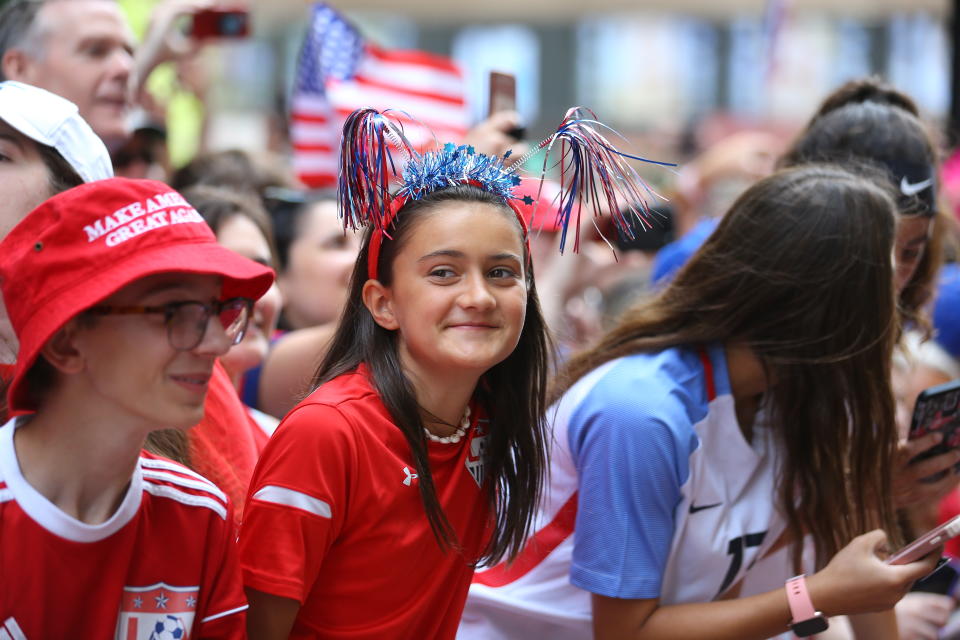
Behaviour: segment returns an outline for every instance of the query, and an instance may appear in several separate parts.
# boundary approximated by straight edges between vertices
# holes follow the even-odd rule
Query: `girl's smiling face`
[[[399,355],[405,370],[414,379],[435,379],[439,376],[460,377],[465,374],[478,377],[511,354],[517,345],[525,319],[527,297],[526,268],[520,228],[509,210],[486,203],[453,201],[441,204],[423,214],[412,225],[392,263],[392,284],[388,288],[375,281],[368,281],[367,286],[383,292],[373,300],[365,294],[365,302],[379,325],[399,333]]]

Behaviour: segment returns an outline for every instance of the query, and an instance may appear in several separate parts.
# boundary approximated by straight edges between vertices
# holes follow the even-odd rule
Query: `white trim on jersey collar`
[[[4,481],[21,509],[38,524],[49,532],[74,542],[89,543],[102,540],[116,533],[132,519],[139,509],[142,498],[142,473],[139,463],[135,468],[130,484],[118,510],[105,522],[95,525],[84,523],[65,513],[29,484],[22,474],[16,454],[13,438],[14,431],[24,418],[13,418],[0,429],[0,480]]]

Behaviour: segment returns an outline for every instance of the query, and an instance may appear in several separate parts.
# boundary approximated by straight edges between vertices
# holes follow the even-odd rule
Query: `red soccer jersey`
[[[205,478],[171,461],[143,452],[119,509],[109,520],[96,526],[83,523],[61,511],[27,483],[20,470],[13,443],[14,419],[0,429],[0,638],[35,640],[58,638],[88,638],[124,640],[160,640],[245,639],[245,601],[238,570],[230,511],[225,495]]]
[[[483,452],[488,420],[475,420],[468,436],[456,444],[428,443],[430,466],[440,502],[464,550],[443,553],[428,524],[418,487],[419,479],[408,444],[368,380],[365,366],[323,385],[290,412],[273,435],[258,464],[248,497],[240,538],[241,564],[245,586],[270,594],[295,599],[302,604],[290,638],[384,638],[454,638],[473,571],[471,565],[482,549],[490,513],[482,486],[484,474]]]
[[[243,501],[257,460],[266,443],[268,437],[250,417],[222,364],[217,359],[204,405],[204,418],[187,432],[189,441],[191,466],[199,473],[208,478],[226,493],[234,507],[237,526],[242,513]]]
[[[0,423],[5,423],[7,419],[6,410],[6,392],[7,386],[12,379],[13,375],[14,365],[8,364],[0,363]]]

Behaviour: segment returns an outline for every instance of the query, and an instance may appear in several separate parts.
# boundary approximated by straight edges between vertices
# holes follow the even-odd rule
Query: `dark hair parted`
[[[181,192],[190,187],[198,185],[216,186],[261,196],[266,188],[279,186],[284,187],[291,186],[289,178],[281,171],[267,163],[262,159],[256,159],[244,150],[232,149],[201,154],[176,171],[169,182],[174,189]]]
[[[336,203],[336,192],[322,192],[300,193],[298,199],[270,198],[278,190],[270,190],[267,196],[267,205],[274,224],[277,251],[278,271],[285,271],[289,263],[289,258],[292,245],[304,232],[305,221],[309,220],[308,214],[316,207],[324,203]]]
[[[892,350],[898,331],[891,254],[895,233],[895,203],[884,180],[871,180],[831,165],[809,165],[778,172],[749,188],[734,204],[707,241],[662,293],[626,312],[616,327],[604,335],[596,346],[569,361],[552,395],[558,397],[587,372],[613,359],[640,352],[657,351],[680,345],[743,344],[760,360],[771,383],[762,404],[784,454],[778,481],[780,507],[786,516],[794,545],[794,562],[799,562],[804,533],[812,533],[820,566],[857,534],[883,525],[895,541],[899,535],[891,499],[890,474],[897,437],[890,381]]]
[[[782,167],[815,162],[845,164],[851,161],[872,163],[885,172],[892,184],[898,184],[906,172],[926,172],[936,181],[938,162],[937,149],[930,132],[920,118],[917,106],[909,96],[875,78],[866,78],[845,83],[826,98],[814,116],[777,164]],[[905,216],[920,215],[935,216],[934,232],[913,275],[900,294],[899,302],[904,324],[913,324],[928,332],[930,327],[926,305],[935,290],[935,279],[943,260],[946,213],[933,203],[898,194],[898,211]]]
[[[531,273],[528,269],[526,315],[517,347],[505,360],[492,367],[480,378],[474,398],[488,412],[491,426],[484,452],[487,456],[485,491],[494,515],[492,534],[480,558],[468,560],[491,564],[517,555],[530,531],[544,481],[546,462],[545,400],[550,346]],[[415,392],[402,367],[398,351],[398,334],[378,326],[362,301],[362,288],[367,279],[367,258],[371,234],[368,229],[353,270],[348,301],[328,351],[315,376],[315,387],[366,363],[381,399],[409,444],[420,477],[419,488],[431,529],[443,549],[459,549],[459,542],[438,501],[428,459],[426,438]],[[392,282],[392,263],[422,219],[448,203],[471,202],[490,204],[515,221],[515,213],[498,197],[473,186],[461,185],[440,190],[404,205],[390,231],[391,238],[383,243],[378,268],[378,280],[388,288]]]
[[[182,195],[200,214],[216,235],[224,223],[235,216],[240,216],[248,219],[254,224],[266,240],[271,254],[272,264],[265,265],[276,269],[276,250],[272,223],[260,200],[251,194],[232,191],[227,188],[207,185],[196,185],[183,191]]]

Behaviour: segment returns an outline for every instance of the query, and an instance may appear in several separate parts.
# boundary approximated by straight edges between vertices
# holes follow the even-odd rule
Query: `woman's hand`
[[[893,479],[894,499],[897,507],[912,509],[920,507],[935,505],[946,495],[960,483],[960,476],[952,471],[952,467],[960,461],[960,449],[954,449],[945,453],[911,464],[913,458],[941,442],[943,435],[936,432],[911,440],[904,440],[899,443],[895,468],[896,472]],[[948,471],[943,478],[931,483],[921,481],[944,471]]]
[[[940,555],[935,552],[916,562],[903,565],[888,565],[881,559],[880,552],[886,550],[887,536],[882,530],[876,530],[857,537],[835,555],[824,569],[806,579],[813,604],[827,616],[834,614],[853,614],[875,612],[893,608],[907,592],[914,582],[934,570]]]
[[[940,630],[948,621],[950,616],[956,605],[952,598],[945,595],[930,593],[914,592],[906,595],[896,606],[898,628],[901,640],[938,640]]]

